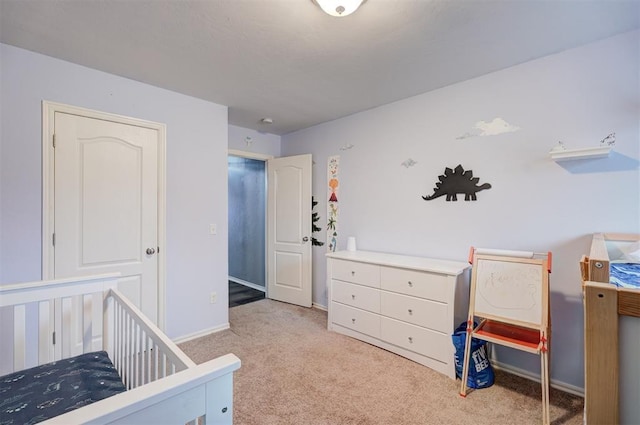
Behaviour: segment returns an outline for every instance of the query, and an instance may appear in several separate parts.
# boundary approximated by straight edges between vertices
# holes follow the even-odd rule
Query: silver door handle
[[[155,254],[156,250],[153,248],[147,248],[146,250],[146,254],[148,255],[152,255]]]
[[[309,237],[306,237],[306,236],[302,238],[303,243],[304,242],[308,242],[309,241]]]

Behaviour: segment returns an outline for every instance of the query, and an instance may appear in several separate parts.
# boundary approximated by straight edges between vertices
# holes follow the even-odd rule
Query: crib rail
[[[233,400],[233,372],[240,367],[240,361],[233,353],[196,365],[136,307],[117,290],[119,273],[0,286],[0,375],[89,352],[105,349],[116,367],[128,391],[42,422],[47,424],[114,423],[122,424],[155,423],[197,424],[210,423],[232,424]]]
[[[103,297],[108,290],[117,286],[119,274],[99,275],[51,280],[0,286],[0,319],[2,323],[0,330],[0,374],[5,374],[88,352],[102,349],[102,329]]]
[[[132,389],[157,380],[194,366],[194,362],[187,356],[152,322],[132,303],[116,289],[111,289],[105,299],[104,346],[121,377],[127,389]]]

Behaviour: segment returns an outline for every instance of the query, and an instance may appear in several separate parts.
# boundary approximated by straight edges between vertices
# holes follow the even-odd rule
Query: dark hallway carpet
[[[265,292],[260,291],[235,282],[229,281],[229,307],[233,307],[245,304],[264,299],[265,297]]]

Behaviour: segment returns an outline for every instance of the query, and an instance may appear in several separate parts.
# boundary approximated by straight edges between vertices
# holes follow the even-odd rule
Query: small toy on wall
[[[401,165],[408,169],[409,168],[414,166],[418,163],[411,158],[408,158],[408,159],[401,163]]]
[[[432,195],[424,196],[422,198],[427,201],[435,199],[442,196],[446,196],[446,201],[457,201],[457,194],[465,194],[465,201],[477,201],[476,193],[482,190],[490,189],[492,187],[488,182],[478,186],[479,178],[473,176],[473,170],[465,170],[460,164],[453,170],[450,168],[445,168],[444,174],[438,177],[439,181],[437,182]]]

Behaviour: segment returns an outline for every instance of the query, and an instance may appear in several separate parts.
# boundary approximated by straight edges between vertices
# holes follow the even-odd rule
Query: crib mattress
[[[620,263],[612,262],[610,265],[610,283],[614,284],[619,287],[626,288],[640,288],[640,263]]]
[[[0,424],[34,424],[125,391],[125,387],[106,352],[100,351],[85,354],[39,366],[0,377]]]

